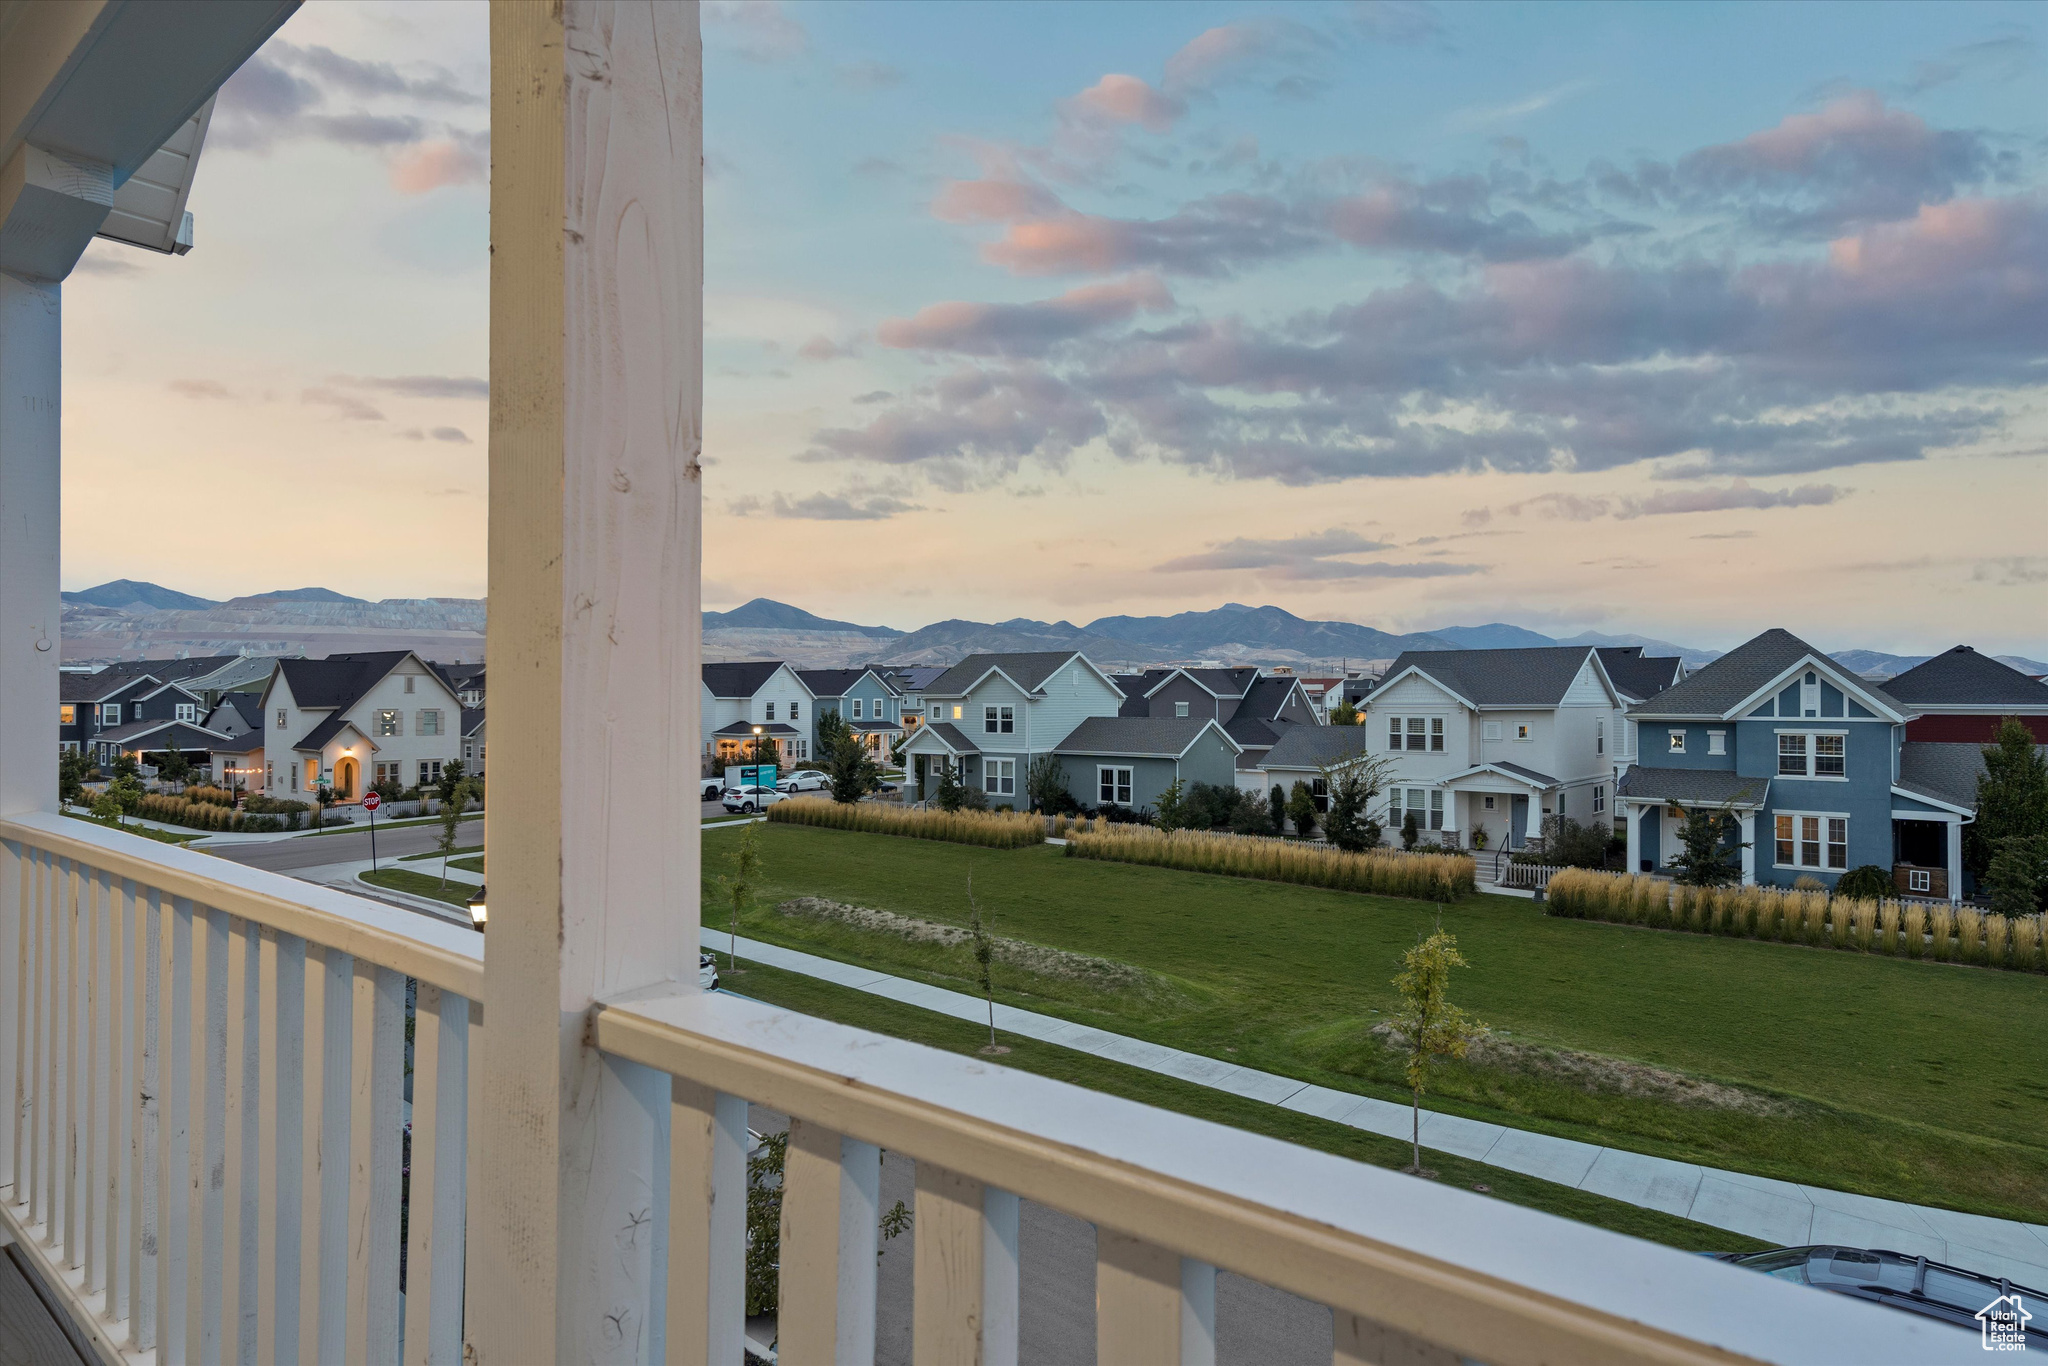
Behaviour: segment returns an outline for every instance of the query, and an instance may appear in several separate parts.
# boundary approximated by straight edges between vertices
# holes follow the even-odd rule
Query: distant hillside
[[[61,593],[64,602],[107,608],[130,608],[138,606],[159,610],[197,610],[219,605],[214,601],[183,593],[152,583],[127,579],[119,579],[88,589]]]
[[[1833,653],[1831,657],[1858,674],[1881,678],[1888,678],[1904,672],[1926,661],[1931,656],[1905,656],[1870,650],[1859,649]],[[2002,663],[2033,676],[2048,674],[2048,664],[2018,655],[1992,656]]]
[[[1549,647],[1559,643],[1551,637],[1528,629],[1503,623],[1491,623],[1483,626],[1437,628],[1427,633],[1459,649],[1496,649]]]
[[[1683,646],[1669,641],[1636,634],[1605,634],[1594,632],[1584,632],[1577,635],[1555,641],[1561,645],[1584,645],[1602,647],[1642,646],[1646,655],[1658,657],[1678,656],[1683,658],[1689,669],[1695,669],[1719,657],[1724,652]]]
[[[1157,663],[1177,656],[1174,652],[1085,630],[1065,621],[1049,623],[1023,618],[993,624],[954,619],[938,622],[890,641],[858,661],[863,663],[926,664],[950,664],[969,654],[979,653],[1081,650],[1098,663],[1109,665]]]
[[[344,595],[322,587],[307,587],[291,590],[279,590],[230,599],[229,606],[259,606],[263,604],[285,602],[302,602],[368,605],[368,600]]]
[[[1420,633],[1398,635],[1347,622],[1305,620],[1274,606],[1253,607],[1231,602],[1218,609],[1159,617],[1114,616],[1097,619],[1085,628],[1089,634],[1138,643],[1166,651],[1169,657],[1224,653],[1232,647],[1254,647],[1291,652],[1309,659],[1325,660],[1393,658],[1404,650],[1451,649],[1450,643],[1436,634]]]
[[[866,636],[892,638],[904,633],[884,626],[867,626],[819,617],[803,609],[763,597],[758,597],[729,612],[703,612],[703,629],[756,629],[854,633]]]

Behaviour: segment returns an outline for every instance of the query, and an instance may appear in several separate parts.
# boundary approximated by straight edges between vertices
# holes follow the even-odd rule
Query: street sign
[[[374,790],[363,795],[361,804],[365,811],[373,813],[381,806],[381,797]]]

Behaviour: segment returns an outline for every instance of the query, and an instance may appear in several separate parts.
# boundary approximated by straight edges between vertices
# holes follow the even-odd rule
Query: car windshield
[[[1780,1278],[1803,1284],[1807,1282],[1806,1267],[1809,1255],[1805,1248],[1764,1252],[1736,1259],[1735,1264]]]

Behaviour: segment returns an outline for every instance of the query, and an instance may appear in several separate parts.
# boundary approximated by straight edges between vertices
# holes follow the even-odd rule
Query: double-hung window
[[[1846,735],[1841,733],[1799,732],[1782,732],[1778,732],[1778,776],[1841,779],[1846,777]]]
[[[442,773],[442,760],[418,760],[418,783],[422,786],[439,781]]]
[[[402,725],[401,712],[395,709],[383,709],[374,712],[373,727],[374,734],[379,737],[394,737],[402,734]]]
[[[121,703],[109,703],[100,705],[100,725],[105,727],[118,726],[121,722]]]
[[[1322,777],[1315,777],[1310,780],[1312,800],[1316,811],[1327,813],[1329,806],[1328,781]]]
[[[1419,717],[1406,718],[1406,746],[1408,750],[1420,751],[1426,747],[1426,719]]]
[[[61,704],[60,709],[60,725],[70,725],[75,724],[76,716],[76,709],[75,704]]]
[[[1668,731],[1668,753],[1681,754],[1686,752],[1686,731],[1677,727]]]
[[[196,714],[197,706],[193,703],[177,703],[174,707],[174,719],[179,722],[196,724],[197,718]]]
[[[422,709],[416,715],[416,734],[423,736],[438,736],[442,734],[442,723],[443,713],[438,709]]]
[[[1845,735],[1815,735],[1814,775],[1822,777],[1845,777]]]
[[[1807,869],[1845,870],[1848,866],[1847,816],[1780,812],[1775,815],[1775,860],[1778,866]]]
[[[852,698],[850,704],[850,714],[853,719],[864,719],[864,700],[860,698]]]
[[[1389,717],[1389,726],[1387,747],[1389,751],[1400,751],[1403,747],[1403,722],[1401,717]]]
[[[787,719],[793,722],[800,719],[800,704],[795,701],[788,702]]]
[[[984,733],[989,734],[1013,734],[1015,729],[1014,708],[1008,705],[989,705],[984,707]]]
[[[1603,755],[1605,751],[1605,720],[1596,720],[1596,755]]]
[[[1429,793],[1428,828],[1433,831],[1444,830],[1444,791],[1432,789]]]
[[[1098,771],[1098,790],[1099,804],[1129,806],[1132,800],[1133,769],[1126,767],[1099,766]]]
[[[984,762],[984,791],[992,795],[1015,795],[1015,759],[988,758]]]
[[[765,704],[764,720],[772,722],[776,720],[776,709],[777,703],[770,701]]]
[[[1592,812],[1596,815],[1606,812],[1606,794],[1604,786],[1596,785],[1592,790]]]
[[[275,723],[276,727],[279,731],[285,730],[288,725],[288,713],[286,709],[278,709],[276,713],[276,719]]]
[[[1778,771],[1781,776],[1806,776],[1808,771],[1808,736],[1804,734],[1782,734],[1778,734]]]

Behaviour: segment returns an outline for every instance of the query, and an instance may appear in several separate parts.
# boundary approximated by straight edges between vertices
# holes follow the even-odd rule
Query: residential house
[[[209,729],[228,736],[238,736],[253,731],[258,733],[262,731],[262,697],[260,692],[248,691],[235,691],[224,694],[205,716],[203,724]]]
[[[1608,820],[1615,781],[1612,744],[1622,727],[1625,702],[1592,646],[1403,652],[1369,696],[1365,722],[1376,750],[1392,761],[1385,825],[1397,830],[1410,810],[1428,839],[1470,845],[1473,833],[1484,828],[1493,845],[1517,848],[1541,833],[1545,816],[1568,816],[1578,821]]]
[[[906,761],[906,796],[914,801],[934,794],[942,765],[952,764],[967,784],[982,788],[993,805],[1026,806],[1026,777],[1033,758],[1052,753],[1085,719],[1115,717],[1126,697],[1114,680],[1079,652],[973,654],[932,681],[924,691],[926,721],[899,748]]]
[[[454,663],[434,665],[447,682],[465,708],[474,709],[484,706],[486,698],[484,663]]]
[[[1147,670],[1140,674],[1115,676],[1127,697],[1118,712],[1123,716],[1218,720],[1240,749],[1239,769],[1253,770],[1266,752],[1290,727],[1318,724],[1316,713],[1298,678],[1285,674],[1268,675],[1255,668],[1170,667]]]
[[[1959,645],[1881,683],[1886,694],[1913,709],[1917,716],[1907,725],[1907,742],[1952,743],[1979,746],[1990,743],[2004,717],[2016,717],[2029,728],[2037,744],[2048,745],[2048,685],[1968,646]]]
[[[61,674],[59,682],[59,749],[81,751],[103,768],[120,752],[138,753],[169,748],[174,743],[189,756],[188,741],[203,755],[215,735],[200,724],[204,705],[200,696],[175,683],[165,682],[154,675],[116,667],[91,675]],[[162,734],[155,727],[175,723],[189,726],[194,734],[177,736]]]
[[[263,694],[262,713],[265,719],[264,792],[273,797],[306,799],[325,785],[340,802],[357,802],[369,787],[386,782],[406,787],[437,782],[445,765],[459,757],[460,702],[440,672],[412,652],[400,650],[278,661]]]
[[[925,722],[924,690],[936,679],[946,673],[948,666],[912,665],[907,666],[875,665],[875,669],[889,681],[897,696],[897,714],[906,733],[914,730]]]
[[[231,790],[261,792],[265,790],[266,737],[261,727],[226,736],[213,744],[210,754],[210,780],[214,785]]]
[[[1607,674],[1619,694],[1632,705],[1657,695],[1687,676],[1683,659],[1676,656],[1648,656],[1641,645],[1617,647],[1598,647],[1596,651]]]
[[[463,707],[461,715],[461,757],[468,775],[480,777],[484,776],[486,757],[486,709],[482,707]]]
[[[1318,811],[1328,812],[1328,772],[1335,766],[1371,753],[1371,730],[1364,725],[1352,726],[1292,726],[1285,731],[1254,766],[1248,759],[1240,760],[1236,783],[1241,789],[1263,797],[1276,785],[1289,797],[1296,782],[1307,783]]]
[[[1919,713],[1885,688],[1865,680],[1787,631],[1773,628],[1628,711],[1640,758],[1622,777],[1616,799],[1629,836],[1629,867],[1647,872],[1667,865],[1679,849],[1680,826],[1689,811],[1708,806],[1726,809],[1739,818],[1742,881],[1787,886],[1806,876],[1830,885],[1842,872],[1864,865],[1894,866],[1915,855],[1907,889],[1932,896],[1962,895],[1961,829],[1973,816],[1974,783],[1965,788],[1961,764],[1947,762],[1969,746],[1907,743],[1908,727]]]
[[[890,677],[872,668],[797,670],[798,677],[815,699],[813,731],[817,714],[830,711],[842,715],[851,730],[877,757],[885,757],[903,732],[900,695]]]
[[[1083,807],[1121,806],[1135,810],[1156,809],[1161,796],[1175,781],[1187,785],[1200,782],[1226,787],[1232,785],[1241,749],[1214,717],[1160,717],[1098,716],[1084,719],[1052,749],[1060,761],[1069,794]]]
[[[780,660],[703,663],[701,707],[702,752],[708,765],[720,766],[747,762],[756,734],[775,739],[785,763],[809,761],[814,737],[814,699],[793,668]]]

